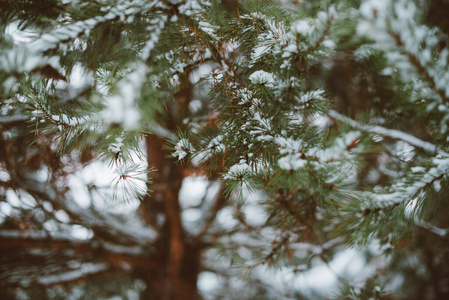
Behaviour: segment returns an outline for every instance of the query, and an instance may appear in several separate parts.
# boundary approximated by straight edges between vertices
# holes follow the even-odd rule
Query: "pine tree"
[[[1,297],[16,299],[76,298],[185,299],[317,299],[331,296],[340,299],[444,299],[449,297],[447,196],[449,167],[448,139],[449,107],[449,29],[446,15],[449,5],[446,1],[388,0],[344,1],[116,0],[78,1],[54,0],[0,1],[0,183]],[[337,270],[339,291],[329,290],[327,284],[308,288],[300,281],[325,265],[332,270],[335,261],[352,254],[361,269]],[[215,278],[213,291],[196,284],[201,278]]]

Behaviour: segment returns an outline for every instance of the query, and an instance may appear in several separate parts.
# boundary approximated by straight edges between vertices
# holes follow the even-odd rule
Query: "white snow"
[[[280,168],[286,170],[293,170],[295,171],[305,166],[307,162],[306,160],[302,159],[301,159],[299,154],[293,155],[295,154],[290,154],[279,159],[278,163]]]
[[[294,22],[291,26],[291,31],[296,34],[306,35],[310,35],[315,29],[313,25],[314,23],[313,19],[302,19]]]
[[[363,2],[363,3],[360,8],[360,11],[362,15],[366,18],[370,19],[374,18],[383,17],[386,12],[390,9],[391,1],[387,0],[370,0]]]
[[[10,216],[13,211],[13,209],[11,205],[9,203],[5,202],[0,202],[0,223],[4,222],[3,221],[4,216]]]
[[[75,239],[82,240],[87,240],[93,237],[93,232],[90,230],[80,225],[74,225],[72,226],[71,227],[71,237],[72,235]]]
[[[197,284],[198,288],[200,292],[205,293],[212,292],[218,289],[220,284],[218,276],[214,273],[205,271],[199,274]]]
[[[232,207],[226,207],[222,209],[221,209],[217,215],[217,221],[220,227],[226,230],[227,229],[231,229],[239,224],[239,223],[234,217],[234,211]]]
[[[200,221],[202,216],[201,211],[200,209],[191,208],[189,209],[184,209],[181,216],[182,218],[183,223],[187,228],[186,224],[191,223],[195,223]],[[197,224],[192,224],[196,227],[197,227]]]
[[[184,178],[181,188],[179,192],[179,197],[182,208],[187,208],[192,206],[196,206],[200,205],[202,199],[205,195],[207,191],[208,183],[206,177],[202,176],[196,177],[188,177]]]
[[[55,212],[54,215],[57,220],[63,223],[67,223],[71,220],[70,219],[67,213],[63,210],[59,210]]]
[[[5,193],[6,195],[6,199],[9,204],[13,207],[21,207],[21,201],[17,194],[13,190],[7,189]]]
[[[249,76],[249,80],[254,84],[264,85],[268,87],[273,88],[277,85],[276,84],[275,78],[273,74],[262,70],[258,70],[260,71],[256,71]]]
[[[158,21],[158,22],[153,25],[148,27],[147,29],[150,33],[151,31],[150,37],[147,41],[146,46],[142,49],[141,53],[141,57],[143,61],[145,61],[149,58],[151,53],[155,47],[159,40],[163,30],[165,28],[167,20],[167,16],[161,16]]]
[[[223,179],[238,180],[245,176],[247,174],[252,170],[243,158],[239,163],[234,165],[230,168],[228,172],[223,178]]]
[[[173,157],[178,157],[178,160],[182,160],[184,158],[190,153],[194,152],[195,150],[188,139],[183,138],[179,140],[175,147],[175,151],[176,150],[173,154]]]
[[[222,152],[226,150],[226,148],[224,144],[222,143],[223,137],[222,135],[218,135],[210,141],[207,148],[211,148],[215,149],[212,151],[222,151]]]
[[[110,266],[106,263],[99,263],[95,264],[89,263],[85,263],[77,270],[67,272],[55,275],[42,276],[38,278],[38,283],[44,285],[50,285],[54,283],[59,283],[72,281],[90,274],[101,273],[99,272],[106,271]]]
[[[310,101],[321,100],[325,100],[324,95],[325,91],[322,89],[317,89],[319,90],[315,90],[307,92],[301,95],[298,101],[300,104],[304,104]]]
[[[401,140],[415,147],[420,148],[432,154],[437,153],[448,155],[436,146],[428,142],[420,140],[414,136],[408,134],[404,132],[392,129],[388,129],[380,126],[376,126],[364,125],[357,122],[347,117],[342,115],[335,111],[330,111],[329,115],[334,118],[343,121],[347,123],[352,127],[382,136],[390,137],[391,138]]]
[[[109,151],[116,152],[116,153],[121,152],[122,147],[123,145],[124,137],[120,136],[121,137],[116,137],[115,142],[111,143],[108,149]]]

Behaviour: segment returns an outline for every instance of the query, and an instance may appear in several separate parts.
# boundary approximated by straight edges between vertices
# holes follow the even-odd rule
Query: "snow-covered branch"
[[[60,284],[74,281],[79,280],[83,278],[101,273],[108,271],[110,267],[107,263],[97,263],[95,264],[83,264],[79,269],[65,272],[54,275],[43,276],[38,278],[36,283],[39,285],[48,286],[56,284]],[[26,279],[22,282],[22,286],[31,285]]]
[[[420,227],[429,231],[441,237],[445,237],[449,235],[449,229],[446,229],[440,228],[430,223],[423,220],[417,219],[415,219],[415,224]]]
[[[293,243],[288,246],[291,249],[295,251],[299,254],[305,252],[310,253],[315,255],[319,255],[326,251],[326,250],[331,249],[343,243],[343,239],[341,238],[337,238],[330,240],[321,245],[317,245],[308,243]]]
[[[59,232],[54,232],[50,233],[43,231],[28,231],[22,232],[18,230],[0,230],[0,239],[4,245],[8,245],[10,247],[19,246],[23,248],[35,249],[40,248],[59,249],[63,248],[70,249],[77,249],[83,251],[95,251],[104,250],[110,253],[115,254],[135,256],[139,256],[144,254],[144,251],[142,247],[136,246],[120,245],[105,241],[91,240],[79,240],[67,233]]]
[[[22,122],[30,120],[30,116],[24,115],[13,115],[9,116],[0,116],[0,125],[7,124],[15,123],[18,122]]]
[[[409,101],[427,103],[427,111],[439,111],[445,114],[440,123],[440,132],[445,133],[448,127],[449,83],[449,76],[448,49],[440,46],[446,38],[437,27],[429,27],[420,23],[424,10],[417,6],[414,1],[403,0],[393,1],[386,0],[382,1],[374,0],[368,0],[361,5],[360,12],[363,18],[358,25],[358,33],[369,37],[377,42],[377,46],[384,51],[389,62],[390,66],[384,70],[388,73],[398,72],[401,76],[404,83],[413,89],[414,95]]]
[[[126,3],[120,4],[117,7],[113,7],[108,10],[108,13],[103,16],[97,16],[87,20],[81,21],[61,27],[49,33],[44,34],[38,39],[30,44],[30,48],[37,53],[43,53],[57,47],[62,43],[69,40],[73,40],[79,36],[87,33],[95,27],[103,23],[118,19],[118,20],[125,21],[130,16],[143,13],[147,11],[159,1],[154,1],[149,5],[144,2],[146,1],[130,1]]]
[[[410,203],[415,200],[420,201],[426,198],[426,191],[431,188],[440,193],[442,181],[447,178],[449,171],[449,158],[434,158],[433,161],[434,166],[427,170],[422,167],[415,167],[411,168],[412,174],[393,184],[388,191],[368,192],[363,193],[369,201],[366,205],[365,213],[377,209],[388,207],[396,206],[402,203]]]
[[[64,209],[74,220],[78,220],[82,225],[93,230],[94,232],[103,228],[107,228],[111,232],[115,232],[118,239],[128,240],[141,245],[145,245],[152,242],[156,238],[156,234],[150,227],[143,227],[136,230],[136,228],[129,228],[113,218],[107,215],[99,216],[90,211],[79,206],[76,202],[71,199],[66,198],[66,196],[60,196],[54,188],[48,184],[44,184],[33,179],[29,178],[20,180],[22,188],[31,194],[39,198],[49,201],[55,205]]]
[[[329,111],[329,116],[333,118],[346,123],[352,127],[375,134],[406,142],[415,147],[422,149],[430,154],[435,155],[435,154],[448,155],[448,154],[440,149],[435,145],[429,142],[424,141],[411,135],[404,132],[392,129],[388,129],[380,126],[365,125],[360,123],[341,114],[335,111]]]

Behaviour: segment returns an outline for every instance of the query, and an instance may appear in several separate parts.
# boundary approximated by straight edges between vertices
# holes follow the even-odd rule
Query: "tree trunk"
[[[148,187],[152,190],[151,197],[146,198],[141,205],[141,212],[145,220],[159,232],[159,240],[156,244],[157,257],[161,263],[161,269],[143,276],[148,288],[142,293],[142,299],[154,299],[169,300],[173,299],[188,300],[197,298],[197,288],[196,284],[200,266],[201,246],[194,244],[187,238],[182,224],[179,200],[179,192],[186,173],[184,167],[174,165],[173,159],[167,159],[168,151],[162,150],[166,143],[163,139],[153,136],[148,136],[146,140],[148,156],[148,165],[158,170],[151,175],[153,183]],[[176,96],[174,107],[169,107],[165,121],[167,128],[174,131],[179,127],[183,127],[181,120],[187,116],[189,111],[188,105],[191,99],[192,89],[189,79],[189,69],[180,78],[179,91]]]
[[[185,244],[183,259],[178,265],[174,266],[167,261],[163,264],[163,266],[154,272],[147,272],[146,277],[141,277],[146,283],[147,287],[142,293],[140,299],[143,300],[185,300],[198,299],[197,294],[197,280],[199,272],[201,252],[201,248]],[[178,278],[173,278],[173,274],[169,274],[173,267],[179,268]],[[166,257],[161,257],[161,259],[169,259],[169,253],[168,251]]]

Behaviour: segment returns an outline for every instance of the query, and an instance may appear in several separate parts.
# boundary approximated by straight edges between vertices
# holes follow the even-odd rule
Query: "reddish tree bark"
[[[201,246],[193,244],[187,237],[182,224],[179,194],[185,174],[184,167],[176,165],[173,159],[167,158],[168,151],[162,150],[167,143],[160,138],[153,136],[147,136],[146,141],[148,156],[148,166],[158,170],[152,174],[152,183],[149,187],[152,191],[151,197],[145,199],[141,206],[141,212],[148,224],[159,229],[159,239],[157,243],[158,255],[163,264],[160,269],[146,277],[147,288],[141,298],[145,299],[173,299],[188,300],[197,298],[197,288],[196,283],[200,267]],[[192,91],[191,83],[189,81],[189,70],[180,76],[179,91],[176,96],[175,103],[167,109],[167,116],[164,121],[168,129],[173,130],[183,127],[182,119],[188,115]],[[164,219],[161,225],[159,219]]]

